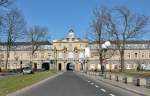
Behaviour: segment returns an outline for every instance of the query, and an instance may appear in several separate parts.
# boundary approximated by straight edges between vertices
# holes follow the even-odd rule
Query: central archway
[[[74,64],[70,63],[67,63],[66,68],[67,71],[73,71],[75,68]]]

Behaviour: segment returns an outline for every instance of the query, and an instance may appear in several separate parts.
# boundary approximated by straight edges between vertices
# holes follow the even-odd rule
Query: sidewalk
[[[114,80],[105,79],[101,76],[97,75],[92,75],[84,73],[80,73],[80,75],[82,75],[86,77],[96,81],[97,82],[103,82],[111,85],[117,87],[124,89],[128,91],[130,91],[138,94],[144,96],[150,96],[150,89],[148,89],[144,87],[140,86],[139,88],[139,86],[135,86],[131,84],[127,84],[120,82],[118,82]]]

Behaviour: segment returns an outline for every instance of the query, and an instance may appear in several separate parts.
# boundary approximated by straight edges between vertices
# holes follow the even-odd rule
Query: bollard
[[[124,77],[123,80],[124,83],[127,84],[127,77]]]
[[[135,77],[133,81],[134,85],[139,86],[140,86],[140,79],[136,77],[136,79]]]
[[[119,79],[117,74],[115,77],[117,82],[119,82]]]
[[[150,90],[150,78],[146,78],[146,88],[149,88]]]
[[[106,74],[104,74],[104,79],[107,79]]]
[[[112,78],[111,77],[111,73],[109,76],[110,81]]]
[[[141,79],[137,78],[137,86],[140,86],[140,80]]]

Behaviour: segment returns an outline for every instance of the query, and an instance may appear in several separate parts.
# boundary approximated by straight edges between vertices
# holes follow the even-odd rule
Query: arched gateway
[[[67,63],[66,68],[67,71],[71,71],[75,70],[75,65],[72,63]]]
[[[84,39],[84,40],[81,39],[75,36],[74,32],[75,31],[71,29],[70,31],[69,29],[68,35],[67,37],[59,40],[54,40],[53,43],[53,49],[54,47],[53,52],[54,56],[53,58],[55,62],[54,65],[55,63],[55,69],[57,65],[57,70],[64,71],[73,70],[78,71],[82,69],[83,69],[81,65],[82,62],[84,62],[79,60],[82,58],[84,58],[85,48],[87,45],[88,47],[88,41]]]
[[[65,62],[61,61],[60,63],[60,61],[56,64],[57,66],[57,70],[62,71],[77,71],[81,70],[81,66],[82,67],[80,63],[79,62],[71,61]]]

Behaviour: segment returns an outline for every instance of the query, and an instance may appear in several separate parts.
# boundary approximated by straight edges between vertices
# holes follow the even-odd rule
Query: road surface
[[[116,87],[110,86],[105,86],[105,84],[101,83],[98,84],[93,81],[91,81],[85,78],[83,78],[79,75],[78,75],[74,72],[68,71],[70,72],[65,72],[65,73],[57,77],[47,81],[46,82],[39,85],[30,89],[25,91],[25,92],[20,93],[16,96],[139,96],[139,95],[132,93]]]

